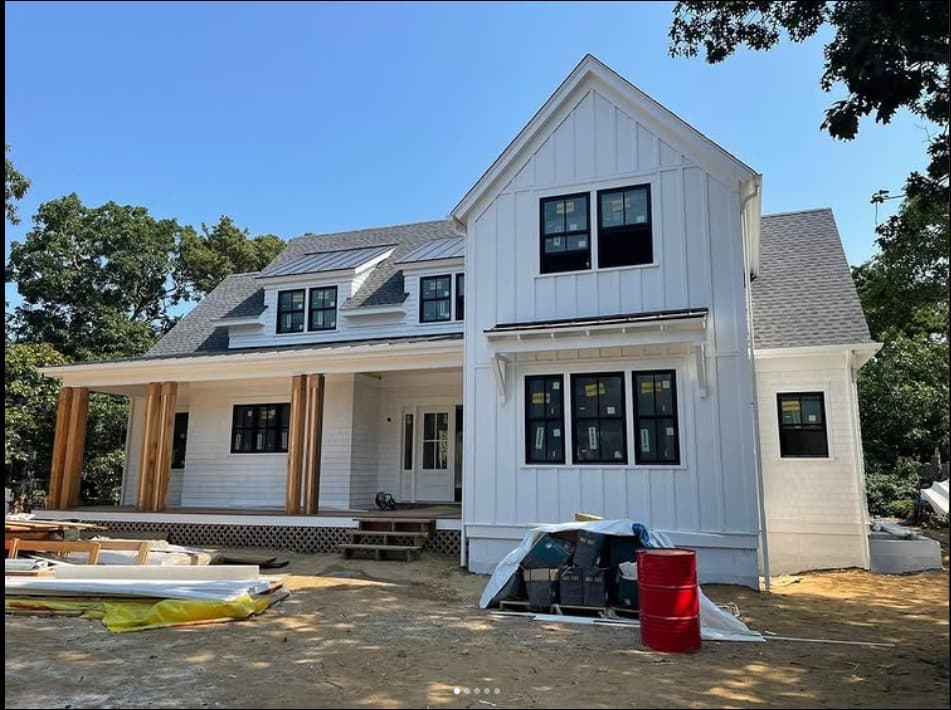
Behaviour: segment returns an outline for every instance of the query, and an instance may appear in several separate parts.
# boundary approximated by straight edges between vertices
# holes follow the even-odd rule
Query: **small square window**
[[[424,277],[420,278],[420,322],[439,322],[452,320],[451,281],[451,276]]]
[[[823,392],[809,392],[807,393],[778,393],[777,397],[780,443],[780,455],[784,458],[828,458],[828,442]]]
[[[300,289],[285,291],[279,291],[278,296],[277,323],[277,333],[298,333],[304,331],[304,311],[305,289]]]

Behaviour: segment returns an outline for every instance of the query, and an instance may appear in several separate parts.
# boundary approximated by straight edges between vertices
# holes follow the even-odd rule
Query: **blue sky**
[[[927,134],[920,119],[901,113],[888,127],[865,121],[855,142],[836,142],[819,129],[825,108],[845,93],[841,87],[826,95],[819,87],[824,36],[797,46],[788,42],[767,53],[743,52],[718,65],[666,55],[672,3],[481,4],[129,3],[9,3],[5,5],[5,139],[15,164],[34,184],[21,206],[22,225],[6,228],[6,243],[23,237],[38,204],[75,191],[90,206],[109,201],[147,206],[152,215],[198,226],[226,213],[254,234],[273,233],[282,237],[439,218],[448,212],[587,51],[591,53],[764,175],[764,213],[828,206],[834,209],[850,262],[859,263],[872,254],[876,213],[868,198],[880,187],[899,192],[908,171],[924,166]]]

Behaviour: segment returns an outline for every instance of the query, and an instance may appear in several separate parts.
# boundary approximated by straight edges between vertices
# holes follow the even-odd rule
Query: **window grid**
[[[643,464],[680,465],[678,409],[676,387],[676,375],[675,370],[633,371],[634,433],[635,463]]]
[[[233,422],[231,442],[231,453],[257,453],[286,452],[289,432],[289,403],[274,403],[271,404],[235,405],[233,411]]]
[[[313,331],[328,330],[334,330],[336,326],[337,304],[337,286],[313,288],[310,291],[309,312],[309,330]]]
[[[572,460],[574,464],[602,464],[627,465],[626,431],[625,380],[623,372],[609,373],[578,373],[571,376],[573,455]],[[616,447],[613,454],[610,450],[611,438]],[[611,396],[608,391],[609,386],[616,388]],[[581,436],[580,431],[586,431],[587,441]],[[582,454],[583,451],[596,451],[596,454]],[[593,412],[587,408],[593,404]],[[584,398],[578,395],[583,392]],[[607,432],[612,438],[606,437]]]
[[[564,404],[564,381],[562,375],[525,376],[525,409],[526,423],[525,428],[526,464],[551,463],[561,464],[565,463]]]
[[[420,311],[419,316],[420,322],[437,322],[448,321],[452,319],[451,279],[449,275],[420,277]]]
[[[304,311],[305,289],[295,289],[278,292],[277,327],[277,333],[299,333],[304,331]]]

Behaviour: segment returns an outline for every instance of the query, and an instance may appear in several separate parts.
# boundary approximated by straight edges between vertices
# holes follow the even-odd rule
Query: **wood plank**
[[[393,551],[420,551],[422,548],[418,545],[384,545],[372,544],[350,543],[338,544],[338,548],[345,550],[370,550]]]
[[[151,550],[151,545],[150,541],[144,540],[125,540],[103,539],[94,541],[100,545],[101,550],[138,551],[134,561],[134,565],[145,565],[148,561],[148,556]]]
[[[66,452],[71,404],[73,388],[69,387],[62,387],[59,394],[51,468],[47,499],[47,504],[50,509],[59,509],[63,505],[60,498],[65,468]]]
[[[163,382],[161,386],[161,402],[160,406],[162,414],[159,420],[158,450],[156,457],[155,484],[153,491],[152,510],[156,512],[163,512],[167,506],[167,497],[170,478],[172,447],[177,394],[177,382]]]
[[[146,512],[150,511],[154,483],[153,478],[155,459],[154,439],[157,419],[160,415],[160,407],[161,385],[157,383],[149,383],[144,415],[143,440],[141,448],[136,511],[141,512]]]
[[[305,426],[305,410],[306,388],[305,377],[301,375],[292,376],[287,465],[286,498],[285,505],[287,514],[299,514],[300,510],[302,475],[301,469]]]
[[[321,470],[322,438],[325,383],[324,374],[312,374],[307,377],[306,396],[306,431],[303,458],[304,513],[309,515],[318,513],[319,508],[319,497]]]
[[[88,388],[77,386],[74,390],[70,406],[69,435],[66,446],[65,463],[60,496],[59,500],[65,508],[72,508],[78,506],[87,428],[89,393]]]
[[[84,541],[24,540],[14,540],[15,547],[11,549],[10,558],[15,560],[18,553],[27,551],[60,554],[68,554],[74,552],[84,552],[88,554],[88,564],[93,565],[97,564],[101,547],[98,542]]]

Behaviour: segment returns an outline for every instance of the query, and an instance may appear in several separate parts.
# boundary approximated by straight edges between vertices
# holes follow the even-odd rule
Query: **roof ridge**
[[[819,212],[833,212],[832,207],[819,207],[815,208],[810,208],[786,211],[767,214],[763,214],[761,218],[784,216],[798,214],[803,214]]]
[[[288,240],[288,244],[301,239],[320,237],[329,237],[345,235],[355,235],[365,232],[369,232],[415,226],[426,224],[433,224],[451,222],[447,216],[443,218],[432,220],[423,220],[400,224],[386,225],[382,225],[351,230],[347,230],[325,233],[319,233],[308,232]]]

